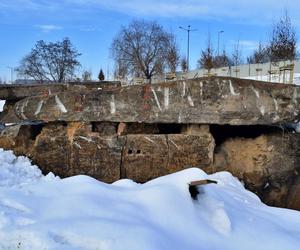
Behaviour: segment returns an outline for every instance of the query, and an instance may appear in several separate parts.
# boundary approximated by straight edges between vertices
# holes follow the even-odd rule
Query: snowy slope
[[[103,250],[112,249],[132,250],[169,249],[187,250],[200,249],[256,249],[299,249],[300,241],[300,213],[295,211],[269,207],[261,203],[257,196],[245,190],[238,180],[226,172],[209,175],[198,169],[190,169],[156,179],[145,184],[138,184],[128,180],[121,180],[111,185],[100,182],[87,176],[79,176],[63,179],[56,178],[51,174],[44,177],[36,166],[32,166],[26,157],[17,158],[10,152],[0,150],[0,249],[99,249]],[[188,183],[192,181],[206,178],[217,180],[219,184],[210,184],[200,189],[197,202],[191,199],[188,189]]]

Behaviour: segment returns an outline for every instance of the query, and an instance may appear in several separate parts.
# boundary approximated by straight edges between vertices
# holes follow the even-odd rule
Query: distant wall
[[[279,74],[273,74],[270,79],[269,75],[270,67],[270,63],[265,63],[263,64],[246,64],[235,66],[212,69],[210,73],[214,75],[221,76],[229,76],[233,77],[253,79],[263,81],[280,82],[284,82],[283,77],[279,78]],[[206,76],[209,71],[202,69],[193,70],[188,72],[187,74],[182,72],[177,72],[175,77],[179,80],[184,79],[191,79]],[[293,62],[295,66],[294,67],[294,74],[292,82],[295,84],[300,84],[300,60],[298,60]],[[291,62],[286,62],[282,61],[275,65],[271,64],[271,71],[278,71],[279,67],[286,65],[291,64]],[[154,77],[151,83],[156,83],[160,82],[165,81],[166,77],[164,74],[164,76]],[[286,81],[287,83],[290,77],[286,76]],[[289,72],[286,73],[289,74]]]

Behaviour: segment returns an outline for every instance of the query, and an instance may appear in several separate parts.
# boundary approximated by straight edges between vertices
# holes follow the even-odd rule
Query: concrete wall
[[[279,76],[279,67],[290,64],[292,63],[287,61],[287,62],[282,61],[275,65],[271,65],[271,71],[277,71],[277,73],[271,75],[271,78],[269,73],[270,69],[270,63],[258,64],[246,64],[235,66],[212,69],[210,73],[214,75],[221,76],[230,76],[234,77],[251,79],[263,81],[280,82],[285,83],[289,83],[289,73],[287,70],[286,75],[284,80],[283,77],[283,73]],[[191,79],[200,77],[207,76],[208,71],[203,69],[193,70],[188,72],[187,74],[182,72],[177,72],[175,77],[179,80],[184,79]],[[293,62],[295,66],[294,67],[294,73],[291,82],[295,84],[300,84],[300,60],[298,60]],[[156,83],[166,81],[166,76],[161,76],[153,78],[152,83]],[[135,81],[132,82],[135,83]]]

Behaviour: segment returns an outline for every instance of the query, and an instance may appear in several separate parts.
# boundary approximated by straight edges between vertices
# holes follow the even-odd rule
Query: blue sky
[[[217,35],[219,30],[224,30],[220,40],[220,49],[225,48],[230,54],[234,44],[239,39],[243,57],[246,57],[257,45],[259,41],[268,41],[271,31],[272,25],[287,10],[298,34],[300,30],[300,0],[238,0],[212,0],[208,1],[196,0],[133,0],[129,1],[113,0],[0,0],[0,26],[1,30],[0,49],[0,75],[2,79],[10,80],[10,71],[7,67],[17,67],[22,57],[27,54],[38,40],[53,41],[61,40],[65,37],[69,37],[74,45],[83,54],[79,59],[82,65],[81,70],[92,70],[95,79],[101,67],[105,73],[113,71],[113,62],[110,56],[110,48],[113,37],[119,30],[121,25],[127,25],[131,20],[136,19],[154,20],[163,25],[166,30],[175,33],[182,54],[186,54],[187,34],[177,27],[190,25],[198,31],[191,33],[190,54],[190,68],[194,69],[201,50],[206,44],[208,32],[210,33],[214,48],[217,51]]]

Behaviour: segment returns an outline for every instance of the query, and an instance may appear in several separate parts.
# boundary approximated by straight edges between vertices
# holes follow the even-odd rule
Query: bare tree
[[[122,27],[121,30],[114,39],[111,48],[113,57],[117,66],[122,66],[118,71],[121,69],[122,73],[146,77],[151,82],[152,76],[163,73],[167,63],[168,53],[170,52],[170,48],[176,48],[174,42],[173,35],[163,30],[163,28],[155,22],[139,21],[134,21],[130,23],[128,27]],[[123,70],[125,66],[126,70]]]
[[[279,22],[273,25],[272,38],[271,36],[270,45],[270,56],[272,61],[274,62],[282,60],[294,60],[296,57],[296,36],[295,31],[292,25],[291,20],[287,13],[288,12],[285,12],[285,16],[281,18],[280,18]]]
[[[224,49],[222,54],[218,56],[218,55],[214,57],[213,61],[214,67],[218,68],[221,67],[227,67],[232,65],[232,61],[230,59],[227,55],[226,51]]]
[[[213,50],[210,38],[210,35],[208,38],[207,45],[206,49],[201,51],[201,55],[199,60],[198,61],[198,66],[199,68],[203,68],[207,70],[208,70],[209,73],[211,69],[214,68],[214,61]]]
[[[238,76],[238,71],[237,66],[242,63],[242,55],[239,43],[239,41],[237,41],[237,42],[234,46],[232,54],[232,60],[235,67],[236,77]]]
[[[177,67],[178,67],[180,59],[179,50],[174,36],[172,35],[170,35],[170,44],[168,48],[168,51],[166,61],[168,68],[171,72],[176,72]]]
[[[268,47],[263,45],[260,41],[258,47],[255,51],[254,49],[254,51],[252,55],[251,55],[247,58],[247,62],[250,64],[256,64],[265,63],[269,61],[270,55],[270,51]]]
[[[47,43],[42,40],[37,42],[35,46],[28,55],[27,55],[22,59],[21,64],[17,69],[18,74],[22,76],[34,79],[41,82],[45,81],[49,81],[62,82],[69,78],[73,76],[76,68],[81,64],[77,61],[77,57],[81,55],[73,46],[68,38],[65,38],[61,43],[60,41],[53,43],[54,42]]]
[[[236,44],[234,44],[234,46],[232,54],[232,59],[235,67],[236,66],[237,66],[242,63],[242,54],[241,49],[239,43],[239,42],[238,40]]]
[[[114,75],[115,79],[123,79],[129,74],[128,69],[127,62],[123,61],[120,59],[119,59],[115,61],[114,70]]]
[[[186,56],[184,56],[181,58],[180,65],[181,69],[183,72],[187,72],[188,68],[187,64],[187,60]]]
[[[259,44],[258,49],[254,51],[254,56],[253,54],[254,60],[254,62],[257,63],[264,63],[269,61],[269,49],[267,47],[263,46],[261,42],[259,42]]]

